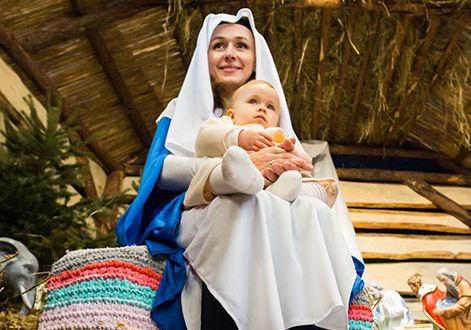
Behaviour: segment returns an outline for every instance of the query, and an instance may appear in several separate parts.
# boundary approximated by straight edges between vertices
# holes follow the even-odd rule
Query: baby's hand
[[[267,134],[265,132],[252,129],[245,128],[239,133],[238,140],[238,146],[242,148],[247,151],[257,151],[267,147],[271,147],[275,145],[274,144],[271,137]]]
[[[277,146],[283,149],[288,152],[290,152],[294,150],[295,140],[294,136],[284,140],[280,143],[275,146]]]

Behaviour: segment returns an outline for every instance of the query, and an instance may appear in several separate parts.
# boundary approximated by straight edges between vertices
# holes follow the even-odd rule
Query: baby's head
[[[267,82],[262,80],[251,80],[237,89],[234,93],[232,99],[232,103],[227,110],[226,115],[232,118],[235,125],[260,124],[265,128],[278,126],[278,123],[280,115],[280,104],[278,95],[273,86]]]

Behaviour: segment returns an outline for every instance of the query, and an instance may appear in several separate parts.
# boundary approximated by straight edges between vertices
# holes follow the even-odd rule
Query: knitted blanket
[[[132,246],[130,247],[80,250],[70,252],[53,264],[51,271],[51,277],[48,281],[48,292],[44,309],[40,319],[38,328],[43,330],[78,329],[158,329],[150,317],[150,312],[164,267],[163,259],[157,260],[153,259],[145,246]]]
[[[152,258],[145,246],[131,246],[118,248],[88,249],[69,252],[52,266],[51,277],[48,282],[48,292],[43,312],[40,318],[39,325],[39,330],[86,329],[158,329],[150,317],[150,312],[165,264],[164,258]],[[365,292],[361,291],[349,306],[348,319],[348,330],[368,330],[373,329],[373,319],[368,297]]]

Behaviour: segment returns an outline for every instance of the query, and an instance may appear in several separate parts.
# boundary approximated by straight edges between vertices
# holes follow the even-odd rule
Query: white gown
[[[218,197],[208,206],[184,211],[180,226],[179,243],[186,249],[184,254],[189,264],[189,278],[182,294],[182,306],[188,329],[200,329],[201,295],[201,279],[233,319],[239,329],[285,329],[299,325],[314,324],[327,329],[347,329],[347,314],[350,291],[357,275],[346,243],[341,233],[341,229],[332,212],[323,202],[303,195],[291,204],[264,190],[253,196],[235,195]]]

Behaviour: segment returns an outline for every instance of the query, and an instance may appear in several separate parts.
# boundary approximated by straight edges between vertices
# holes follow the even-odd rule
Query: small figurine
[[[438,270],[436,275],[438,280],[444,284],[446,288],[446,300],[442,300],[433,311],[436,315],[442,316],[445,320],[447,330],[454,330],[471,329],[471,283],[461,275],[454,271],[451,271],[445,268],[442,268]]]
[[[24,305],[20,311],[21,316],[29,313],[33,307],[36,296],[36,290],[35,286],[36,282],[36,273],[39,267],[36,257],[27,249],[25,245],[20,242],[10,238],[0,237],[0,272],[2,275],[2,286],[4,285],[12,296],[21,296]]]
[[[385,290],[378,284],[373,282],[369,282],[366,287],[367,292],[374,297],[378,301],[373,310],[373,317],[376,325],[379,330],[386,330],[391,329],[396,326],[413,325],[414,321],[404,299],[400,296],[398,292],[389,289]]]
[[[422,281],[422,276],[420,273],[416,273],[409,278],[407,282],[412,291],[422,302],[423,306],[423,310],[426,316],[431,320],[433,324],[435,329],[446,329],[445,320],[441,317],[433,313],[433,311],[437,306],[437,302],[445,297],[445,293],[438,288],[437,285],[429,284],[424,284]]]

